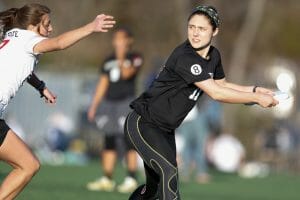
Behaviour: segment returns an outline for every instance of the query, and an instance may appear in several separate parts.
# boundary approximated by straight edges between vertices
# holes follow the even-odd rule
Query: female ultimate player
[[[193,107],[198,99],[204,92],[217,101],[229,103],[245,103],[254,102],[265,108],[277,105],[278,103],[273,97],[273,92],[265,88],[254,86],[242,86],[227,82],[223,71],[221,59],[219,51],[211,45],[212,38],[218,34],[219,18],[216,9],[210,6],[198,6],[193,11],[189,17],[187,30],[188,34],[188,39],[174,50],[166,62],[164,67],[150,88],[130,104],[133,111],[128,116],[125,125],[125,134],[143,159],[146,176],[146,185],[141,186],[131,195],[130,199],[139,199],[180,200],[178,181],[178,172],[176,158],[176,149],[174,131],[180,124],[188,113]]]
[[[50,8],[39,4],[28,4],[20,8],[12,8],[0,13],[0,34],[2,43],[0,45],[0,139],[0,159],[11,165],[13,169],[3,181],[0,187],[0,200],[4,199],[8,200],[13,199],[17,196],[38,170],[40,166],[39,162],[24,142],[10,129],[2,118],[2,115],[11,98],[15,96],[16,93],[28,76],[30,76],[28,82],[41,91],[51,103],[55,103],[55,96],[52,95],[49,90],[44,90],[45,86],[32,72],[38,60],[38,55],[44,53],[59,50],[66,49],[80,40],[94,32],[107,32],[115,23],[112,16],[102,14],[97,16],[93,21],[81,27],[52,38],[48,38],[53,29],[52,28],[50,18]]]

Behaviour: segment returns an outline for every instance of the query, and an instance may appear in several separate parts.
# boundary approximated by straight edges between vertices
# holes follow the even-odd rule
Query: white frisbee
[[[289,99],[289,97],[290,97],[288,93],[280,91],[276,91],[275,93],[274,91],[274,97],[273,95],[274,99],[275,99],[280,102],[281,101],[283,101]]]

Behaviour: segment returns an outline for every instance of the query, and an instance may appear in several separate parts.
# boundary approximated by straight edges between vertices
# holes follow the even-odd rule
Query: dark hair
[[[114,34],[121,31],[122,32],[124,32],[128,38],[133,38],[133,36],[134,36],[132,32],[129,28],[125,27],[120,27],[114,30]]]
[[[213,30],[215,30],[220,25],[220,21],[217,10],[212,6],[197,6],[192,12],[188,18],[188,22],[194,15],[202,15],[206,16],[209,20],[211,25],[213,26]]]
[[[42,16],[46,14],[49,14],[51,11],[48,7],[40,4],[32,3],[34,4],[27,4],[24,6],[20,8],[11,8],[5,11],[1,12],[0,13],[0,38],[3,38],[5,33],[9,30],[13,28],[16,28],[25,29],[30,25],[34,25],[34,26],[41,22]]]

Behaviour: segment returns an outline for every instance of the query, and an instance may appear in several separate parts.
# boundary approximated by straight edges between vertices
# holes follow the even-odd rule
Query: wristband
[[[46,86],[45,82],[42,81],[33,73],[29,75],[27,79],[27,82],[31,85],[37,90],[38,90],[42,98],[43,96],[44,98],[43,92],[46,87]]]
[[[41,96],[40,95],[41,98],[45,96],[44,95],[43,92],[46,87],[46,85],[44,81],[41,81],[40,84],[37,89],[39,92]]]
[[[258,86],[254,86],[252,92],[255,93]]]

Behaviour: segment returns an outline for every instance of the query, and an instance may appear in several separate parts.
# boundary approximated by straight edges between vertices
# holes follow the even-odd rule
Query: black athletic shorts
[[[7,134],[10,129],[8,125],[7,125],[3,119],[0,119],[0,146],[1,146]]]
[[[104,149],[107,150],[117,150],[120,145],[124,146],[126,151],[134,150],[134,149],[133,145],[129,142],[127,138],[125,138],[125,135],[105,135],[104,142]]]

